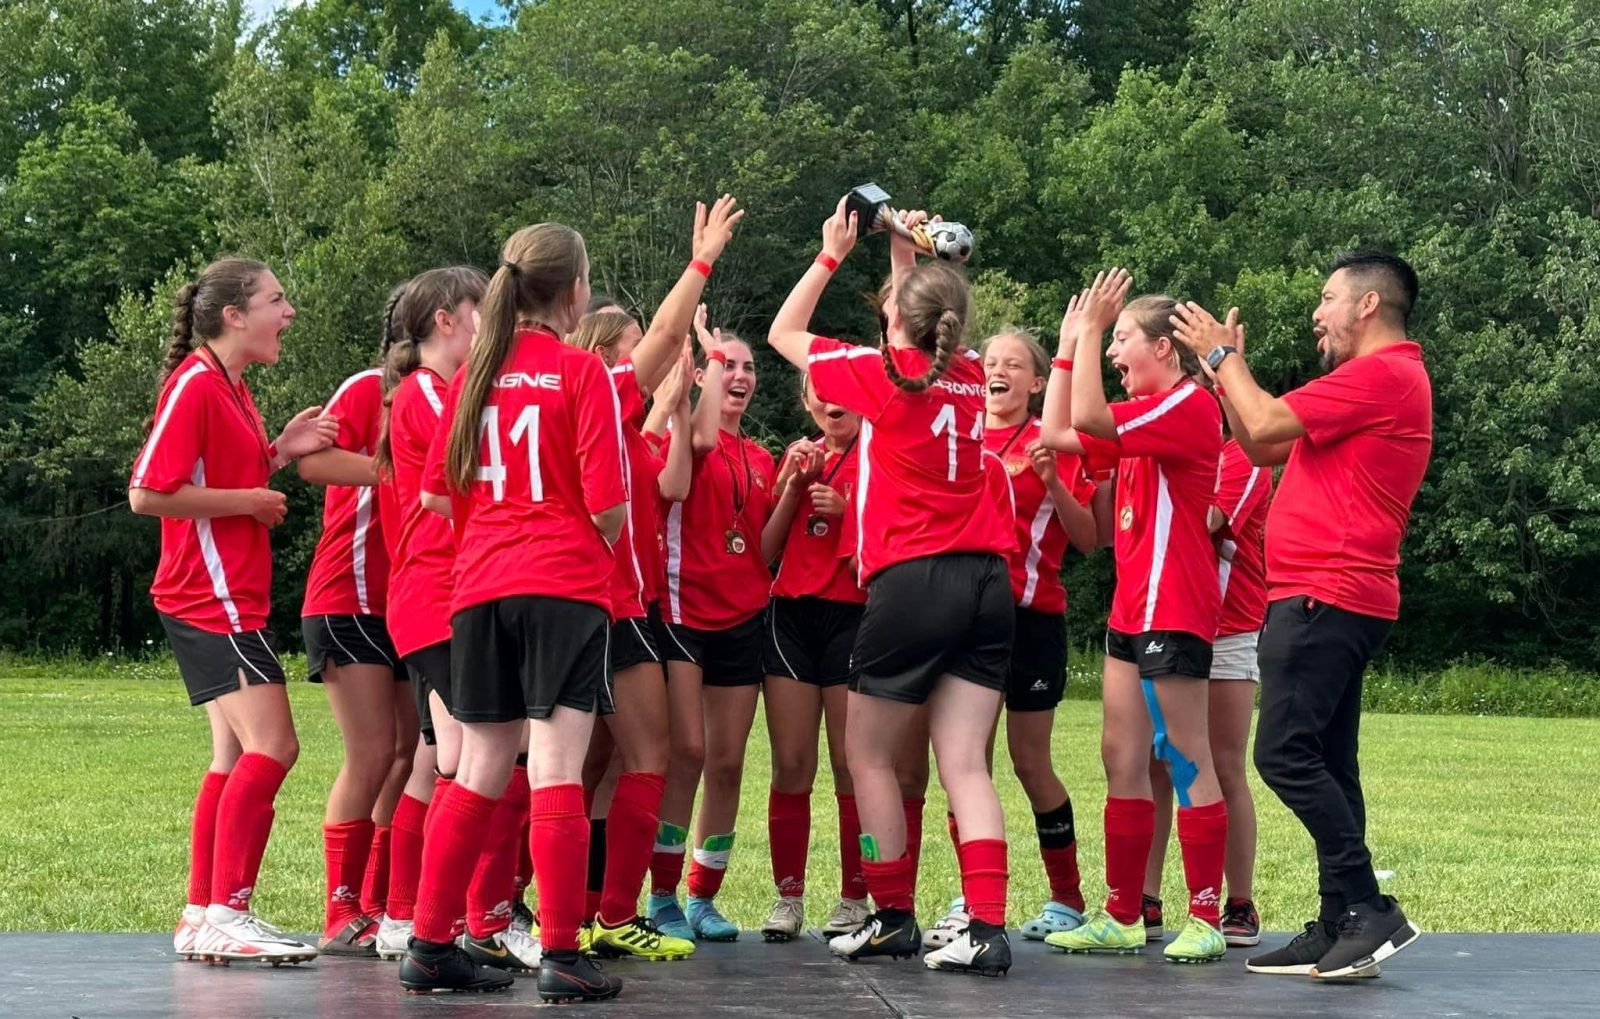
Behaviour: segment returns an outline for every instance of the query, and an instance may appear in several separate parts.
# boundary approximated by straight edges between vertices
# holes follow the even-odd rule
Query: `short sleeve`
[[[836,339],[818,336],[813,339],[807,358],[807,369],[813,389],[822,401],[839,405],[861,414],[869,420],[876,421],[899,390],[889,379],[883,363],[884,354],[878,349],[844,343]]]
[[[420,488],[423,494],[445,495],[450,493],[446,472],[449,439],[463,382],[467,372],[459,371],[452,382],[441,406],[437,427],[433,431],[426,455]]]
[[[1092,474],[1103,474],[1115,471],[1123,454],[1120,444],[1114,440],[1107,440],[1078,431],[1077,435],[1084,450],[1083,460],[1088,471]]]
[[[136,460],[129,485],[130,489],[142,488],[169,494],[192,482],[195,466],[201,455],[207,421],[207,397],[211,390],[208,380],[201,377],[208,369],[194,364],[173,383],[159,407],[151,430]]]
[[[1117,434],[1123,457],[1147,457],[1160,461],[1188,461],[1198,456],[1213,457],[1220,446],[1221,424],[1220,410],[1207,392],[1194,384],[1185,384],[1174,390],[1111,404],[1110,410],[1117,427]],[[1214,437],[1207,443],[1198,442],[1200,428],[1214,431]]]
[[[1286,394],[1283,398],[1313,443],[1324,444],[1334,442],[1363,429],[1388,423],[1394,419],[1394,407],[1400,404],[1402,394],[1395,391],[1393,376],[1379,357],[1368,356],[1352,359],[1328,374]]]
[[[1230,445],[1223,454],[1214,504],[1231,526],[1237,519],[1248,519],[1266,497],[1269,487],[1265,469],[1254,465],[1237,445]]]
[[[635,429],[642,428],[646,415],[646,404],[637,379],[637,375],[631,362],[625,360],[608,370],[618,397],[621,419]]]
[[[627,496],[622,472],[623,438],[617,392],[599,358],[587,357],[572,359],[580,383],[574,408],[574,436],[580,471],[585,511],[596,514],[622,504]]]
[[[382,398],[382,386],[375,376],[359,376],[340,388],[324,409],[324,414],[338,417],[339,429],[334,445],[350,452],[370,455],[376,451],[381,420]]]

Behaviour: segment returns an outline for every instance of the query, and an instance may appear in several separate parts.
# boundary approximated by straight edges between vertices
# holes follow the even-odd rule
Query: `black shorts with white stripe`
[[[450,711],[452,700],[451,641],[447,640],[417,649],[402,660],[411,680],[420,726],[420,733],[425,743],[430,746],[436,745],[436,735],[432,720],[429,693],[436,693],[446,711]]]
[[[793,598],[777,597],[769,604],[762,659],[766,676],[783,677],[822,687],[841,685],[848,682],[852,674],[851,659],[864,605],[812,597]]]
[[[285,684],[286,677],[278,657],[276,641],[268,630],[261,629],[236,633],[217,633],[200,629],[166,614],[159,615],[166,632],[192,705],[198,706],[240,689],[242,685]]]
[[[682,662],[698,666],[701,670],[703,685],[724,687],[757,686],[763,681],[762,660],[765,610],[740,623],[722,630],[707,630],[670,622],[664,618],[657,606],[651,606],[650,620],[658,646],[666,662]]]
[[[647,618],[631,618],[618,620],[612,624],[611,633],[610,660],[611,673],[613,677],[622,672],[641,664],[662,662],[662,657],[657,647],[650,623]]]
[[[399,658],[389,637],[385,620],[380,616],[359,614],[303,616],[302,631],[306,649],[308,677],[311,682],[322,682],[322,672],[330,666],[369,665],[383,666],[392,670],[395,681],[405,681],[408,675],[398,667]]]
[[[1066,666],[1068,654],[1065,614],[1047,614],[1019,606],[1015,612],[1015,634],[1005,697],[1006,710],[1019,712],[1054,710],[1063,698],[1067,680]]]
[[[607,715],[614,710],[608,661],[610,622],[607,611],[589,603],[547,596],[511,596],[471,606],[456,613],[452,620],[451,659],[452,687],[451,714],[462,723],[512,721],[520,718],[547,719],[558,705]]]

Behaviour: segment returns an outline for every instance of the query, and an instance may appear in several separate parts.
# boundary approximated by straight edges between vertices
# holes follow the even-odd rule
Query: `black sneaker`
[[[1222,911],[1220,927],[1228,947],[1250,947],[1258,945],[1260,940],[1260,922],[1258,913],[1252,901],[1243,899],[1228,899]]]
[[[1283,947],[1248,959],[1245,966],[1250,972],[1275,975],[1310,975],[1317,962],[1335,945],[1336,937],[1331,927],[1319,920],[1306,923],[1301,933]]]
[[[509,987],[514,981],[511,975],[500,970],[484,968],[474,963],[464,951],[453,943],[435,943],[413,938],[401,963],[399,973],[401,985],[410,993],[427,994],[450,992],[479,992],[501,990]]]
[[[1408,920],[1392,896],[1379,896],[1375,901],[1377,905],[1363,903],[1348,908],[1338,922],[1336,942],[1317,962],[1311,973],[1314,978],[1333,979],[1357,977],[1413,943],[1421,934],[1420,928]]]
[[[559,952],[546,951],[541,961],[538,977],[538,992],[543,1001],[554,1003],[608,1000],[619,996],[624,982],[605,973],[600,964],[578,952],[571,951]]]
[[[927,969],[961,972],[972,972],[991,977],[1003,976],[1009,970],[1012,960],[1008,937],[1005,928],[978,920],[972,920],[951,943],[929,953],[923,958]]]
[[[505,942],[500,931],[485,938],[475,938],[468,934],[462,937],[460,945],[467,957],[476,965],[509,971],[532,972],[537,966],[537,949],[535,945],[531,958],[518,957]]]
[[[1166,933],[1162,908],[1162,900],[1148,895],[1143,895],[1141,910],[1146,933],[1146,943],[1163,941]]]
[[[829,948],[834,954],[853,961],[874,956],[889,956],[897,959],[914,957],[921,949],[921,932],[912,913],[896,910],[880,910],[870,915],[855,931],[829,939]]]

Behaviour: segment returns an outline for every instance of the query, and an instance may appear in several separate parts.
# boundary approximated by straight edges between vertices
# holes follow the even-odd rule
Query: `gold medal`
[[[806,530],[809,535],[813,537],[822,537],[827,535],[829,531],[829,525],[826,519],[822,515],[814,514],[807,518],[806,526]]]
[[[731,555],[742,555],[746,551],[747,545],[746,540],[736,527],[728,529],[725,535],[725,551]]]

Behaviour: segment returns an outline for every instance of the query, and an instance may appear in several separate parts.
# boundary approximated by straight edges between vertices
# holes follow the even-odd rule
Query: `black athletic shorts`
[[[406,679],[405,673],[396,667],[398,658],[388,634],[384,618],[372,615],[315,615],[302,617],[302,632],[305,644],[309,681],[321,683],[323,670],[329,665],[339,667],[356,664],[385,666],[394,671],[394,677],[398,682]]]
[[[1006,690],[1016,618],[1006,563],[998,555],[954,553],[909,560],[884,569],[869,582],[867,602],[854,647],[851,689],[864,694],[915,704],[924,704],[941,675],[948,673],[997,691]]]
[[[762,651],[764,611],[743,622],[722,630],[705,630],[665,621],[657,606],[652,606],[650,619],[658,646],[666,661],[686,662],[701,667],[703,685],[729,687],[759,685],[763,678]]]
[[[1108,657],[1136,664],[1141,678],[1150,679],[1166,676],[1202,679],[1209,678],[1212,661],[1212,642],[1182,631],[1158,630],[1132,635],[1108,628],[1106,632],[1106,653]]]
[[[773,598],[768,610],[762,658],[765,675],[785,677],[822,687],[836,686],[848,682],[851,675],[851,657],[864,608],[862,604],[837,601],[814,597]]]
[[[240,688],[241,673],[247,685],[284,684],[286,680],[273,635],[265,629],[234,633],[219,633],[203,630],[165,614],[159,616],[166,632],[192,705],[198,706]]]
[[[1019,606],[1015,612],[1015,635],[1006,691],[1005,705],[1008,711],[1046,711],[1055,709],[1063,698],[1066,686],[1067,644],[1065,615],[1042,613]]]
[[[436,745],[436,735],[432,723],[429,702],[429,691],[436,692],[447,711],[451,710],[452,700],[451,642],[446,640],[421,648],[403,658],[405,669],[411,680],[420,723],[421,735],[427,745]]]
[[[504,722],[524,718],[547,719],[557,705],[604,714],[612,712],[608,651],[611,623],[607,611],[593,604],[548,596],[514,596],[483,603],[457,612],[452,621],[453,717],[462,722]]]
[[[650,621],[646,618],[631,618],[616,621],[611,628],[610,663],[612,677],[637,665],[647,663],[662,663],[662,658],[657,646]]]

